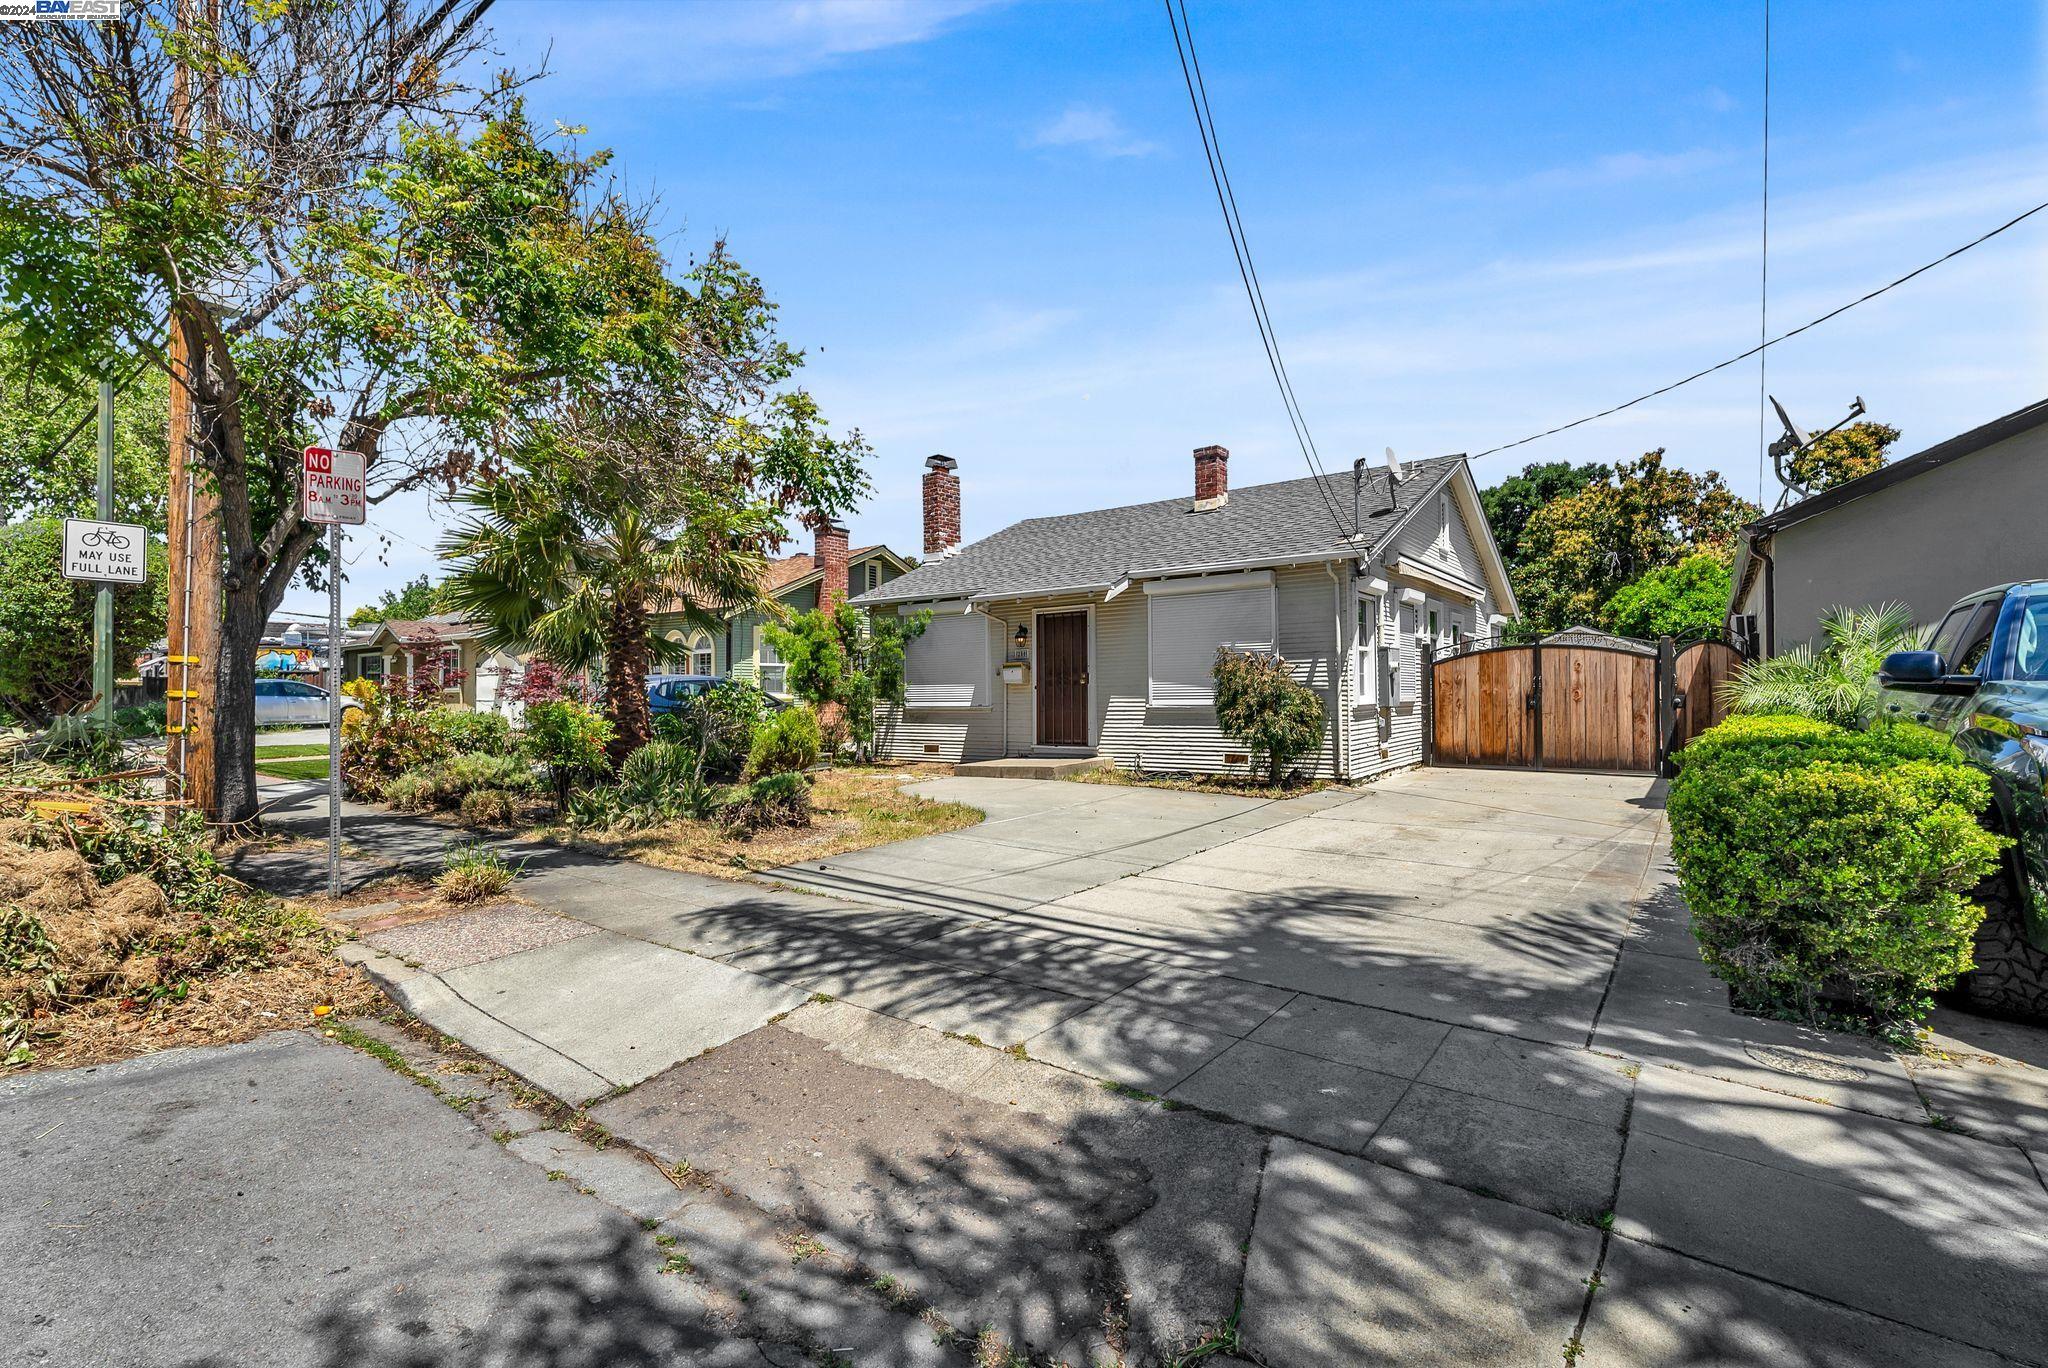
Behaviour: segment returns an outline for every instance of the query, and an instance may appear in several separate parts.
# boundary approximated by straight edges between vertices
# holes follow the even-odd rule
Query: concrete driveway
[[[1286,803],[1022,781],[938,780],[919,791],[987,806],[982,827],[775,873],[783,887],[749,887],[561,852],[538,861],[522,891],[591,931],[442,973],[384,961],[425,1015],[483,1049],[546,1050],[576,1064],[577,1096],[637,1084],[595,1111],[614,1134],[668,1160],[706,1167],[779,1219],[847,1212],[830,1239],[1043,1351],[1072,1351],[1102,1314],[1097,1288],[1122,1285],[1132,1326],[1185,1349],[1241,1303],[1244,1340],[1260,1363],[1885,1366],[2048,1362],[2048,1192],[2036,1156],[2048,1148],[2048,1032],[1942,1016],[1931,1053],[1902,1061],[1867,1042],[1734,1015],[1697,956],[1671,870],[1659,789],[1647,778],[1426,769]],[[1017,1212],[1046,1224],[1042,1240],[1018,1240]]]

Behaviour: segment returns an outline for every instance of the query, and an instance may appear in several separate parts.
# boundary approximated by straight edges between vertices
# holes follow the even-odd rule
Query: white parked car
[[[254,719],[257,726],[286,725],[321,726],[328,722],[328,690],[296,680],[282,679],[257,679],[254,684]],[[341,702],[343,716],[361,706],[357,700],[344,696]]]

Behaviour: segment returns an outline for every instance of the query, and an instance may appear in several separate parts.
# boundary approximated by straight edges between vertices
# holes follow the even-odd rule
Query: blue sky
[[[551,68],[530,99],[540,116],[585,125],[635,189],[658,195],[672,253],[682,259],[719,237],[767,283],[827,416],[873,442],[875,498],[853,521],[854,539],[919,549],[917,478],[930,452],[958,458],[970,539],[1019,519],[1187,492],[1194,446],[1227,445],[1237,486],[1303,474],[1240,289],[1161,8],[1144,0],[1110,2],[501,0],[493,18],[507,63]],[[1227,161],[1296,389],[1329,466],[1363,455],[1477,452],[1632,396],[1750,346],[1757,340],[1762,5],[1189,3]],[[2048,198],[2041,6],[1980,0],[1960,6],[1777,0],[1772,24],[1772,331],[1832,308]],[[1808,427],[1833,422],[1859,392],[1911,451],[2048,394],[2048,213],[1925,277],[1771,352],[1770,387]],[[1757,494],[1758,375],[1752,361],[1621,416],[1476,463],[1482,485],[1535,459],[1616,460],[1662,445],[1679,465],[1722,470],[1741,493]],[[395,536],[384,565],[358,564],[352,601],[426,568],[442,509],[422,500],[376,516]]]

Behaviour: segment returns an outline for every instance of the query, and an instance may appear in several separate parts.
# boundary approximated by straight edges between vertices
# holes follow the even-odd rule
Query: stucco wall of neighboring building
[[[1772,538],[1775,652],[1818,638],[1820,617],[1832,606],[1862,607],[1893,601],[1906,603],[1920,623],[1933,623],[1958,598],[1986,586],[2048,576],[2048,427],[2037,427],[1785,528]],[[1758,604],[1762,593],[1760,576],[1746,603]]]

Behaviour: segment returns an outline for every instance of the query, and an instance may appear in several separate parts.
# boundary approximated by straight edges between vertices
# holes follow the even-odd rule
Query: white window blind
[[[1165,594],[1149,598],[1149,703],[1154,706],[1211,706],[1214,696],[1213,670],[1218,650],[1225,645],[1241,651],[1271,652],[1275,649],[1274,594],[1270,586],[1260,585],[1215,591]]]
[[[758,682],[763,691],[779,696],[786,694],[786,666],[781,660],[764,627],[756,626]]]
[[[934,616],[923,633],[909,641],[905,652],[906,706],[915,709],[974,708],[990,706],[991,696],[990,618],[978,613],[956,614]]]
[[[1380,639],[1380,598],[1370,595],[1360,595],[1357,599],[1357,630],[1355,646],[1355,675],[1356,703],[1363,705],[1373,705],[1379,702],[1379,678],[1378,647]]]
[[[1417,699],[1422,642],[1418,635],[1421,623],[1419,605],[1405,602],[1400,609],[1400,631],[1397,641],[1398,661],[1396,679],[1396,703],[1413,703]]]

